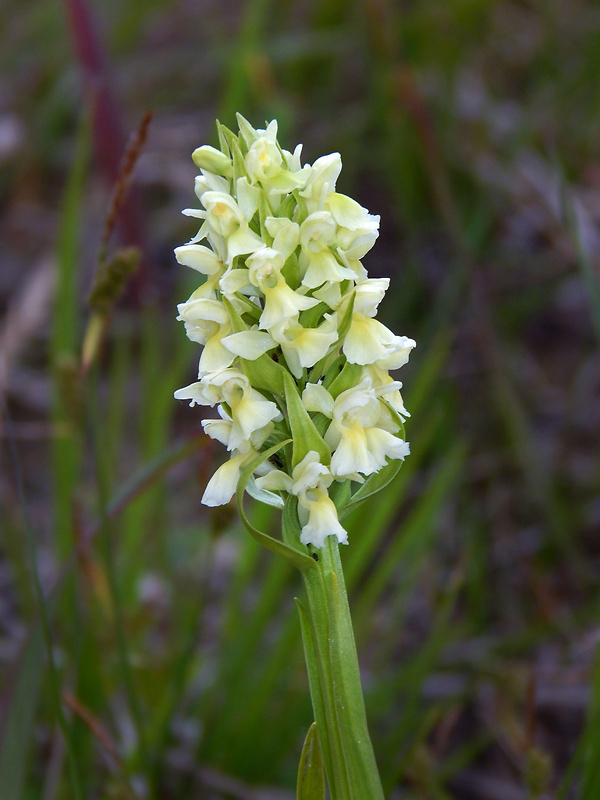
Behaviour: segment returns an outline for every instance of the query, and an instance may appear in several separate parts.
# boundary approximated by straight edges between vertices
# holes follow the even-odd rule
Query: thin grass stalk
[[[21,464],[16,447],[8,410],[1,397],[2,411],[8,435],[9,452],[14,471],[19,501],[22,511],[26,535],[28,553],[33,583],[39,611],[39,619],[46,647],[48,660],[53,703],[56,716],[60,729],[66,743],[70,782],[74,800],[83,800],[82,783],[71,730],[63,709],[60,679],[54,656],[54,645],[50,622],[50,611],[42,586],[38,566],[36,543],[28,508]]]
[[[211,734],[204,744],[204,753],[217,753],[228,748],[227,742],[239,711],[246,701],[248,690],[248,664],[252,662],[256,642],[261,639],[274,611],[279,603],[283,590],[289,579],[290,567],[273,561],[263,581],[263,586],[255,609],[251,616],[247,617],[242,630],[238,631],[236,644],[223,659],[220,678],[213,688],[212,697],[206,697],[208,703],[203,712],[202,717]],[[228,699],[226,710],[220,707],[220,700],[225,693]]]
[[[106,469],[103,462],[101,443],[101,424],[99,408],[97,369],[94,367],[89,384],[90,390],[88,395],[90,412],[91,444],[96,477],[99,505],[99,514],[101,522],[100,531],[116,639],[120,668],[130,710],[137,734],[141,759],[145,766],[149,766],[149,757],[141,706],[131,669],[131,662],[125,626],[123,605],[117,577],[117,571],[110,526],[107,510],[107,488]]]
[[[78,379],[75,363],[79,328],[78,278],[82,199],[87,178],[91,135],[91,118],[85,110],[80,119],[75,141],[74,155],[67,184],[61,202],[61,218],[57,244],[57,258],[58,270],[51,338],[50,342],[54,384],[52,418],[55,425],[65,432],[52,440],[52,462],[54,517],[54,535],[59,561],[66,557],[73,542],[73,491],[77,481],[81,460],[81,446],[79,426]]]
[[[95,154],[100,169],[106,181],[112,186],[119,177],[121,158],[126,140],[121,112],[111,88],[107,65],[99,30],[88,3],[83,0],[64,0],[64,9],[70,28],[72,41],[80,67],[88,98],[93,104],[93,126]],[[143,221],[134,191],[127,197],[120,212],[118,224],[126,243],[143,245],[146,240],[143,230]],[[137,287],[141,287],[142,273],[136,280]]]
[[[197,651],[200,633],[202,612],[206,601],[206,594],[204,590],[201,596],[194,605],[187,619],[182,631],[183,646],[175,658],[173,664],[173,673],[170,681],[154,715],[150,730],[150,746],[152,753],[152,760],[150,776],[150,787],[151,797],[157,797],[157,788],[161,785],[163,774],[166,770],[166,759],[170,725],[178,709],[185,691],[188,687],[195,655]]]

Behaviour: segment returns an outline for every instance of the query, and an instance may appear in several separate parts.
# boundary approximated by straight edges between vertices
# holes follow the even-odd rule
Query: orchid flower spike
[[[219,418],[202,421],[206,433],[226,445],[231,457],[212,477],[202,499],[207,506],[229,503],[245,469],[257,465],[245,488],[260,500],[281,507],[290,502],[296,503],[301,545],[320,549],[328,535],[345,544],[349,540],[338,516],[355,491],[363,490],[383,470],[393,468],[409,454],[402,421],[408,416],[400,393],[401,383],[388,374],[406,363],[415,340],[395,334],[375,318],[390,281],[370,278],[361,262],[378,237],[379,219],[353,199],[336,191],[342,158],[336,153],[321,157],[311,165],[301,165],[301,145],[291,152],[279,146],[276,120],[257,130],[238,114],[239,135],[217,123],[220,149],[205,145],[195,150],[192,157],[200,172],[194,184],[201,206],[182,212],[201,221],[200,229],[188,244],[175,248],[176,259],[206,277],[189,299],[177,307],[190,339],[202,346],[197,382],[175,392],[175,397],[218,409]],[[260,455],[283,443],[277,455]]]

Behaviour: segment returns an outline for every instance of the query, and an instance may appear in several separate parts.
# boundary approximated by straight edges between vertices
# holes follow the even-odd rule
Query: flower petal
[[[319,412],[332,419],[333,411],[334,401],[331,395],[322,384],[307,383],[302,395],[302,400],[305,407],[309,412]]]
[[[301,543],[305,545],[311,545],[319,549],[323,547],[326,538],[331,535],[335,536],[339,543],[348,544],[348,534],[339,521],[336,508],[325,489],[317,489],[308,497],[299,498],[299,503],[308,513],[308,521],[302,528],[300,538]]]
[[[196,270],[206,275],[213,275],[225,267],[214,252],[205,246],[196,244],[189,244],[175,248],[174,253],[178,263]]]
[[[239,480],[242,467],[252,459],[246,454],[235,454],[217,470],[210,480],[203,495],[201,502],[205,505],[211,507],[223,505],[229,502],[235,493]]]
[[[276,342],[273,339],[267,332],[255,330],[248,330],[226,336],[222,341],[223,345],[234,354],[244,359],[252,361],[256,359],[276,346]]]

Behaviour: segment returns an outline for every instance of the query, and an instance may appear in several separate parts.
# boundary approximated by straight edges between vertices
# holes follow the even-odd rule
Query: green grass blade
[[[412,479],[419,469],[423,460],[430,450],[434,437],[441,430],[442,416],[432,413],[429,422],[422,435],[415,439],[411,454],[397,477],[390,486],[385,488],[375,503],[365,506],[354,513],[348,524],[349,535],[352,545],[344,555],[346,583],[350,591],[368,569],[374,554],[381,543],[382,538],[394,517],[398,512],[411,485]]]
[[[437,515],[460,473],[460,469],[464,456],[464,446],[458,442],[449,452],[422,495],[421,499],[411,511],[398,534],[385,552],[385,557],[380,562],[357,599],[356,606],[356,617],[362,621],[369,615],[377,600],[403,561],[404,557],[417,552],[422,552],[427,548]]]
[[[319,676],[319,670],[317,652],[314,637],[313,627],[308,612],[302,603],[296,599],[300,620],[303,644],[311,697],[316,718],[325,719],[325,704]],[[329,742],[326,726],[321,725],[321,731],[320,738],[322,745],[321,753],[326,765],[327,773],[331,776],[334,772],[334,766],[331,759],[331,746]]]
[[[79,252],[84,194],[91,146],[91,115],[86,112],[81,118],[76,137],[72,166],[62,200],[57,246],[57,259],[58,271],[50,346],[54,377],[53,421],[66,433],[54,438],[52,444],[52,473],[54,484],[54,528],[59,558],[65,558],[72,543],[72,508],[73,488],[79,476],[81,449],[77,427],[77,390],[76,370],[80,330],[78,285],[79,269]]]
[[[136,731],[140,757],[145,765],[149,765],[149,755],[146,740],[146,731],[141,702],[132,671],[129,642],[125,621],[125,611],[117,568],[117,560],[111,526],[107,511],[108,505],[107,498],[111,465],[106,453],[102,447],[102,419],[99,408],[99,389],[97,372],[94,367],[89,376],[88,399],[90,426],[90,441],[95,473],[100,525],[100,536],[103,553],[117,648],[118,661],[131,715]]]
[[[18,496],[24,523],[30,567],[39,613],[39,621],[43,634],[49,666],[52,698],[55,714],[67,747],[70,780],[74,800],[82,800],[82,783],[79,766],[76,757],[72,732],[63,710],[60,678],[54,658],[54,646],[50,622],[50,609],[42,587],[38,566],[36,543],[28,507],[21,465],[7,408],[2,397],[0,396],[2,410],[8,436],[9,450],[14,470]]]
[[[228,742],[231,732],[235,732],[239,724],[240,710],[245,708],[250,683],[262,651],[260,646],[265,630],[271,621],[275,611],[279,608],[285,588],[289,582],[292,571],[290,564],[271,559],[253,612],[245,616],[242,629],[238,630],[234,640],[226,642],[226,652],[221,655],[220,667],[218,679],[211,689],[210,696],[205,697],[199,710],[210,734],[203,745],[203,753],[210,757],[227,752],[229,747]],[[227,702],[223,708],[224,698]]]
[[[20,660],[18,672],[12,689],[3,727],[3,732],[0,748],[0,799],[5,800],[23,800],[25,789],[26,771],[29,753],[33,742],[35,717],[44,667],[45,646],[42,626],[38,624],[33,627],[27,640]]]

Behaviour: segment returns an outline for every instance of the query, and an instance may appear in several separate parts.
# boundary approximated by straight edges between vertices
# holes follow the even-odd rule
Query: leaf
[[[5,800],[20,800],[24,797],[25,771],[34,736],[34,720],[39,697],[40,685],[45,666],[44,639],[41,625],[35,625],[25,646],[18,672],[5,713],[5,719],[0,750],[0,799]]]
[[[329,390],[331,383],[335,380],[342,370],[346,362],[345,356],[339,355],[328,368],[323,378],[323,386]],[[312,370],[309,379],[310,382],[314,382],[318,379],[320,374],[313,374]]]
[[[294,197],[297,204],[297,209],[295,217],[295,221],[300,225],[305,221],[308,216],[308,209],[306,201],[300,194],[299,190],[295,190],[293,193],[293,197]]]
[[[226,297],[222,297],[222,301],[228,313],[234,333],[244,332],[248,330],[248,326],[230,301]]]
[[[352,496],[350,501],[338,514],[340,520],[344,518],[366,500],[384,488],[395,478],[404,462],[399,459],[391,461],[378,472],[368,477],[367,479]]]
[[[289,494],[284,505],[284,510],[282,516],[282,539],[293,548],[300,541],[301,529],[298,516],[298,505],[297,498]]]
[[[241,520],[248,531],[260,544],[275,553],[284,557],[302,571],[315,568],[315,562],[309,556],[262,532],[253,526],[244,511],[243,499],[246,486],[254,472],[260,465],[292,440],[288,439],[275,445],[255,458],[241,473],[236,492],[236,500]]]
[[[259,389],[283,396],[285,376],[289,374],[285,368],[271,358],[267,353],[252,361],[243,361],[243,368],[253,387]]]
[[[335,400],[344,391],[358,385],[362,374],[362,368],[360,365],[346,362],[343,368],[327,389]]]
[[[316,382],[321,375],[327,374],[331,367],[339,358],[339,350],[349,329],[354,305],[355,294],[353,292],[343,317],[338,327],[338,339],[331,347],[328,354],[314,365],[310,372],[309,381]]]
[[[369,736],[356,649],[347,600],[341,589],[337,574],[333,571],[330,576],[330,619],[329,646],[335,706],[345,764],[349,780],[351,800],[384,800],[383,792],[377,766]]]
[[[248,177],[247,171],[245,166],[244,157],[240,148],[240,143],[237,136],[225,126],[221,126],[222,131],[230,149],[233,163],[233,184],[236,185],[237,180],[241,177]]]
[[[258,233],[264,241],[267,246],[271,247],[273,243],[273,238],[270,234],[266,226],[266,219],[274,214],[269,205],[268,200],[264,192],[261,191],[259,203],[259,217],[260,227]]]
[[[349,301],[343,317],[338,328],[338,335],[339,333],[338,343],[341,344],[345,338],[351,324],[355,298],[355,292],[354,290]]]
[[[223,153],[229,157],[231,157],[229,146],[225,135],[221,123],[217,120],[216,124],[217,128],[219,143],[220,148]]]
[[[299,318],[300,324],[305,328],[316,328],[326,312],[330,311],[329,307],[325,302],[321,302],[311,308],[301,312]]]
[[[327,775],[331,777],[342,768],[342,764],[333,764],[331,746],[328,740],[326,725],[327,717],[325,707],[324,687],[322,685],[323,673],[319,663],[314,629],[309,612],[298,598],[294,598],[298,609],[311,698],[314,714],[320,725],[320,751],[325,764]]]
[[[300,274],[297,255],[293,252],[287,259],[282,269],[282,274],[285,279],[287,284],[294,290],[296,290],[300,284]],[[310,311],[313,309],[307,309]]]
[[[239,112],[236,112],[236,118],[240,134],[239,140],[242,147],[247,151],[249,144],[255,141],[257,137],[257,132],[250,124]]]
[[[316,451],[319,455],[321,462],[326,465],[330,464],[331,454],[329,448],[315,426],[303,404],[291,375],[285,371],[284,381],[285,397],[293,444],[292,467],[296,467],[310,451]]]
[[[277,217],[286,217],[291,220],[297,205],[296,200],[293,194],[291,194],[286,197],[283,200],[277,211]]]
[[[351,499],[351,481],[349,480],[339,482],[335,481],[329,489],[330,496],[336,506],[338,513],[345,508]]]
[[[317,727],[317,723],[313,722],[307,733],[300,760],[297,785],[297,800],[325,800],[325,781]]]

